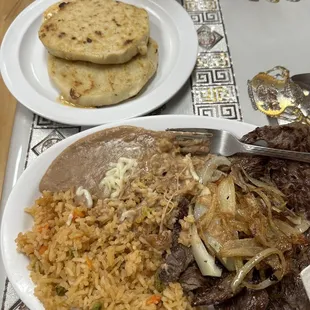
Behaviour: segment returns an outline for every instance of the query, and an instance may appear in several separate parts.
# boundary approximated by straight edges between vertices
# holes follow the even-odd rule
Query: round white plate
[[[42,21],[42,13],[51,5],[57,2],[56,0],[39,0],[34,2],[21,13],[10,26],[3,40],[0,52],[1,73],[5,83],[10,91],[18,101],[34,112],[53,121],[76,125],[96,125],[123,120],[146,114],[161,106],[167,101],[179,90],[189,77],[195,64],[198,50],[198,42],[196,30],[190,17],[183,7],[175,0],[122,0],[125,2],[145,8],[149,12],[150,21],[151,37],[157,41],[159,46],[159,64],[157,73],[143,91],[135,97],[118,105],[96,109],[82,109],[63,105],[56,101],[59,93],[50,80],[47,71],[47,52],[38,37],[38,31]]]
[[[24,255],[17,253],[16,248],[15,239],[19,233],[31,229],[33,222],[31,217],[24,212],[24,208],[33,204],[35,199],[41,195],[38,189],[40,180],[51,163],[66,147],[83,137],[106,128],[127,124],[155,130],[165,130],[166,128],[187,127],[209,128],[227,130],[239,137],[255,129],[255,126],[244,123],[228,120],[204,117],[192,116],[172,116],[159,116],[143,117],[112,124],[96,127],[72,136],[58,143],[46,151],[35,160],[24,172],[13,189],[7,202],[3,215],[1,231],[1,251],[7,275],[15,290],[25,304],[32,310],[39,310],[44,309],[39,300],[33,294],[34,286],[29,276],[29,271],[27,270],[28,260]]]

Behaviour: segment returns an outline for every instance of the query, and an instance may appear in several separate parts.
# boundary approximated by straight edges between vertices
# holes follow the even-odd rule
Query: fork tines
[[[191,132],[202,133],[206,133],[212,131],[212,129],[202,128],[167,128],[166,131],[170,131],[183,132]]]
[[[203,136],[208,137],[212,137],[215,130],[203,128],[169,128],[165,130],[168,131],[175,132],[192,133],[197,134],[195,135],[192,134],[187,136],[188,138],[193,139],[192,137],[196,137],[197,138],[202,139]]]
[[[189,153],[193,155],[207,155],[210,151],[209,146],[210,142],[210,138],[214,135],[213,134],[204,129],[188,128],[170,128],[165,131],[180,133],[175,136],[175,139],[181,148],[180,152],[184,154],[188,154]]]
[[[190,135],[177,135],[176,134],[175,139],[179,141],[188,140],[197,140],[195,139],[202,140],[207,140],[207,142],[210,138],[211,137],[206,134],[194,134]]]

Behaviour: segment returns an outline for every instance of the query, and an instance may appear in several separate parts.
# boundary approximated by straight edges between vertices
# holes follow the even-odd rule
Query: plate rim
[[[52,121],[76,126],[93,126],[120,121],[145,115],[159,108],[172,98],[182,87],[189,79],[197,61],[198,49],[198,35],[194,24],[190,16],[183,6],[177,0],[145,0],[146,6],[148,3],[158,6],[170,16],[173,23],[176,27],[179,42],[178,51],[176,62],[170,72],[166,74],[165,78],[159,85],[143,98],[138,97],[132,100],[133,105],[126,106],[122,103],[97,109],[92,109],[74,108],[57,103],[57,100],[51,100],[38,92],[28,81],[21,69],[19,55],[25,33],[29,28],[37,17],[38,12],[50,6],[56,0],[37,0],[24,9],[14,20],[6,32],[1,45],[0,54],[0,68],[3,79],[6,86],[12,95],[22,104],[33,112],[45,118],[51,119]],[[21,26],[25,24],[27,25],[25,29],[21,30],[19,35],[14,37],[15,43],[8,47],[7,43]],[[17,55],[18,61],[8,68],[7,63],[12,59],[12,55]],[[139,0],[135,1],[137,5],[141,5]],[[54,110],[52,104],[58,104]],[[176,21],[182,18],[182,23]],[[166,9],[171,6],[175,9]]]
[[[157,126],[165,128],[168,128],[171,122],[177,122],[179,127],[189,127],[186,123],[206,123],[205,127],[214,128],[225,128],[224,130],[232,131],[246,132],[253,130],[257,127],[255,125],[233,120],[202,116],[188,115],[158,115],[156,116],[149,116],[129,119],[127,120],[106,124],[85,130],[68,137],[54,145],[39,156],[26,168],[18,179],[9,196],[4,208],[1,222],[0,243],[2,244],[1,249],[1,255],[7,276],[10,282],[21,300],[31,309],[34,301],[41,304],[38,298],[28,292],[21,291],[17,283],[16,275],[8,265],[10,249],[12,249],[12,245],[7,248],[7,242],[5,242],[5,236],[7,236],[6,231],[10,225],[5,221],[10,219],[8,214],[11,209],[10,206],[15,199],[17,193],[24,183],[24,179],[28,179],[30,174],[34,171],[34,167],[39,163],[44,161],[46,157],[56,152],[52,159],[49,161],[48,165],[67,147],[78,140],[84,137],[105,129],[117,126],[126,125],[139,126],[143,127],[143,123],[148,129],[151,122],[151,127]],[[21,255],[16,250],[15,254]],[[9,250],[8,255],[5,251]],[[40,309],[44,310],[43,305]],[[27,214],[23,213],[24,217]]]

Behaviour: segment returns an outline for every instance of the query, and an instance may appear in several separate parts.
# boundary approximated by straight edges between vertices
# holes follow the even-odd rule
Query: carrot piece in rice
[[[91,268],[92,270],[92,262],[87,256],[86,258],[86,262],[90,270]]]
[[[46,225],[43,225],[38,228],[38,232],[40,232],[40,234],[43,230],[47,230],[49,228],[49,224],[44,224]]]
[[[153,295],[147,299],[146,304],[146,305],[157,304],[161,301],[161,296],[159,295]]]
[[[43,255],[48,248],[47,246],[43,245],[42,245],[39,250],[39,254],[42,255]]]
[[[75,221],[75,219],[80,218],[84,218],[85,216],[85,212],[77,209],[78,210],[74,210],[73,212],[73,216],[72,220]]]

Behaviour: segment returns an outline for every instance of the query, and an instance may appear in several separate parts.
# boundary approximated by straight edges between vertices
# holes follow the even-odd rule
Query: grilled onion
[[[255,256],[244,265],[237,273],[231,285],[233,292],[236,292],[238,288],[241,284],[255,290],[263,289],[275,283],[280,281],[283,277],[286,270],[286,262],[284,256],[282,252],[275,248],[269,248],[264,250]],[[248,273],[257,265],[262,261],[272,255],[278,255],[281,263],[281,270],[277,270],[270,278],[265,280],[258,284],[244,283],[243,282]]]

